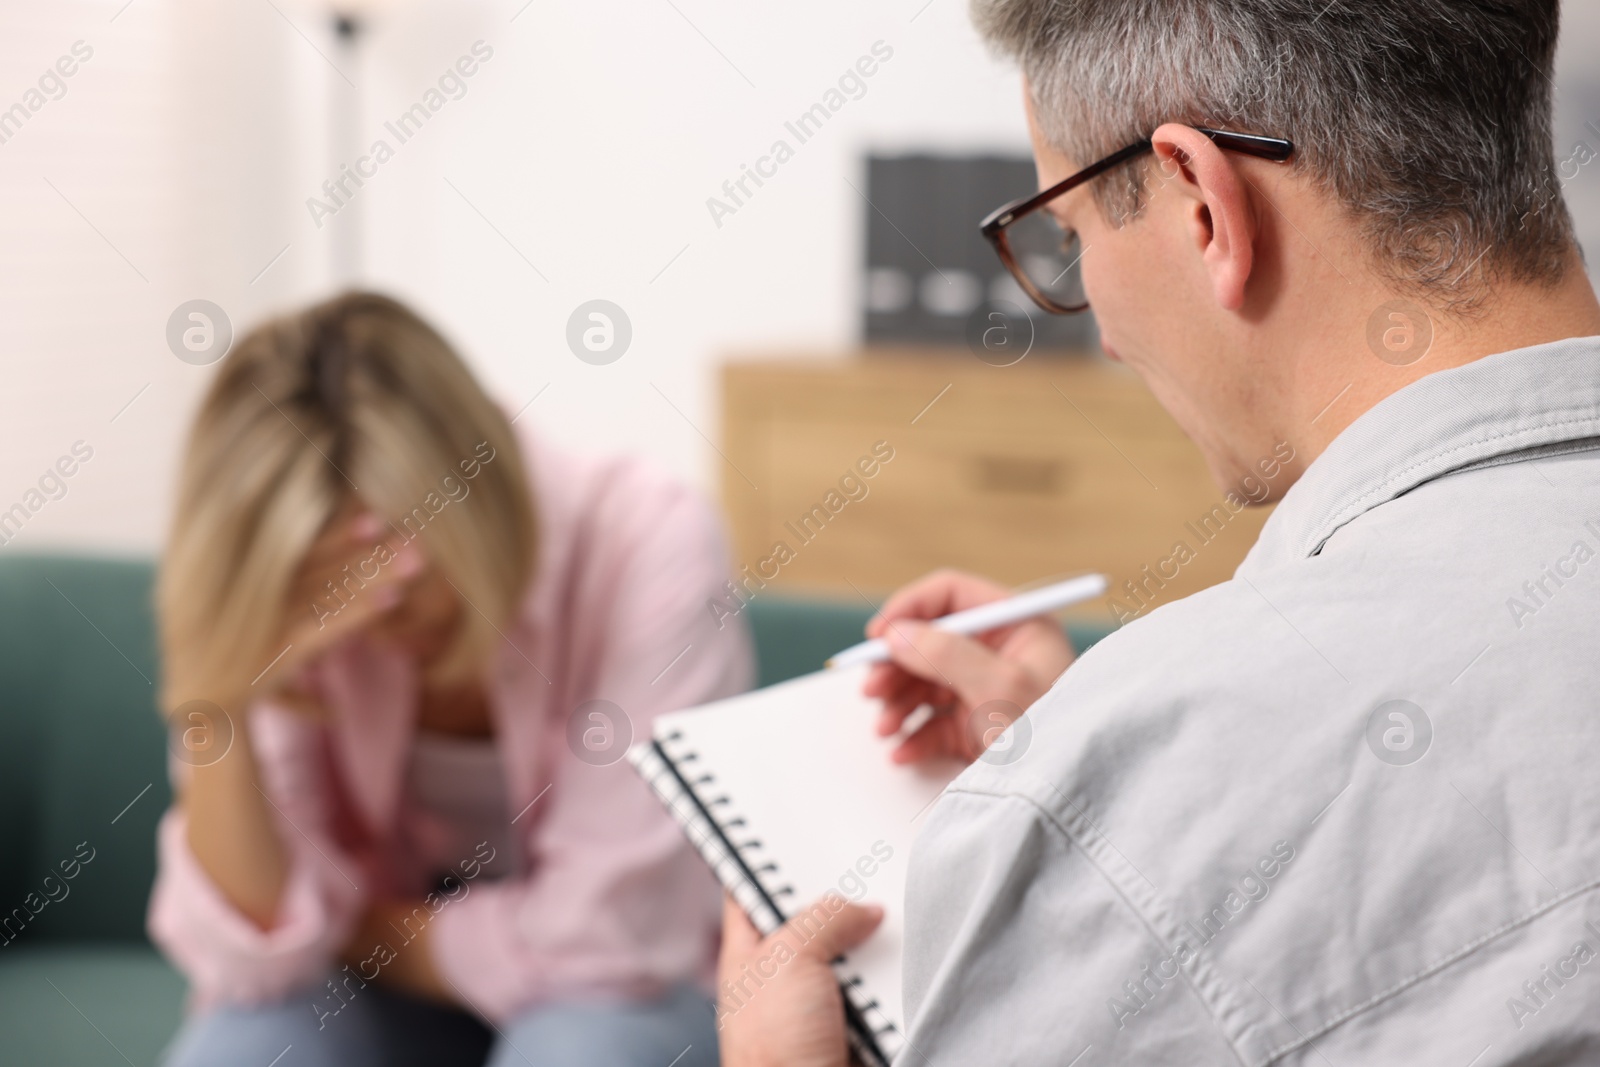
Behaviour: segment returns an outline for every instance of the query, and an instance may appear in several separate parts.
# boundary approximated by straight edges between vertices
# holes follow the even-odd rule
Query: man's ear
[[[1207,136],[1188,126],[1171,123],[1158,127],[1151,139],[1159,170],[1158,181],[1191,200],[1186,210],[1191,240],[1209,275],[1219,306],[1237,312],[1244,304],[1246,286],[1254,265],[1255,242],[1260,231],[1248,185],[1230,157]]]

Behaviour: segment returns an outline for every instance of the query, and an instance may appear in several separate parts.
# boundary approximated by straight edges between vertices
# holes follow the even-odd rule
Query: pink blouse
[[[469,1008],[495,1022],[549,999],[648,996],[685,979],[710,985],[721,905],[715,881],[622,755],[628,740],[647,737],[654,715],[743,691],[753,682],[751,642],[744,626],[715,623],[707,599],[720,595],[730,570],[727,545],[714,511],[702,498],[635,460],[580,457],[525,439],[522,452],[533,484],[540,527],[538,575],[506,634],[492,672],[489,694],[523,868],[491,880],[515,859],[476,849],[418,914],[415,925],[428,924],[435,965]],[[428,814],[403,789],[418,707],[418,676],[409,658],[357,637],[309,668],[308,680],[334,714],[322,725],[264,700],[248,717],[263,788],[275,807],[292,865],[275,926],[264,932],[230,905],[190,853],[183,813],[167,811],[159,830],[159,869],[149,909],[150,936],[190,979],[192,1008],[275,1000],[328,978],[369,899],[422,896],[435,887],[412,842],[428,834]],[[376,960],[363,969],[369,979],[382,967]]]

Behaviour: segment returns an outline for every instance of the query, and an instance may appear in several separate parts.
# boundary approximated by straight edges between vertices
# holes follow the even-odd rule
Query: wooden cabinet
[[[877,597],[930,570],[947,566],[970,570],[1012,585],[1097,569],[1112,575],[1114,599],[1083,607],[1079,614],[1126,618],[1229,577],[1259,533],[1268,508],[1237,509],[1211,480],[1198,452],[1127,368],[1090,358],[1033,358],[1003,369],[956,355],[884,351],[843,358],[733,361],[723,370],[723,494],[747,588]]]

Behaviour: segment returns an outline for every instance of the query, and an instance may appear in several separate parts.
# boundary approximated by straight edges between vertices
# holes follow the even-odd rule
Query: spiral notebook
[[[698,708],[657,717],[652,738],[634,746],[628,755],[722,882],[763,933],[769,933],[831,891],[849,899],[884,905],[884,922],[867,941],[834,964],[843,988],[852,1044],[867,1065],[887,1067],[905,1046],[900,970],[907,865],[911,844],[927,809],[960,768],[955,762],[901,767],[888,761],[896,740],[874,736],[879,704],[859,694],[868,666],[817,673]],[[728,1002],[732,1011],[760,992],[761,958]]]

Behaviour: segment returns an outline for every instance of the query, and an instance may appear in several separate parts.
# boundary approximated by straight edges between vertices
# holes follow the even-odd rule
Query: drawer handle
[[[1053,495],[1062,491],[1065,480],[1065,466],[1060,460],[1001,456],[979,456],[975,458],[976,474],[976,486],[980,491],[1040,495]]]

